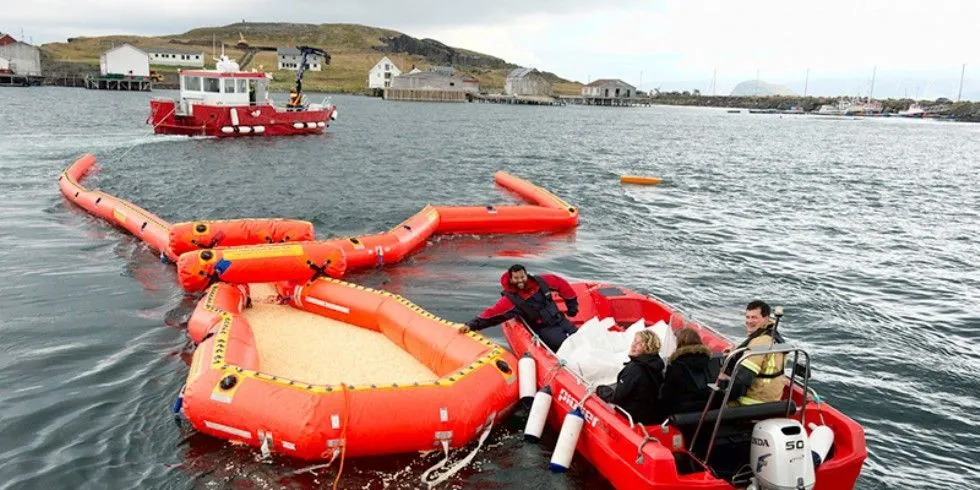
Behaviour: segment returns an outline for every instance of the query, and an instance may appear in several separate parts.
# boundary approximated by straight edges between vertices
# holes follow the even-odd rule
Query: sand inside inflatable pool
[[[250,284],[253,306],[243,312],[253,331],[260,358],[260,371],[293,380],[316,384],[403,384],[418,381],[430,381],[439,378],[433,372],[382,334],[299,310],[290,306],[270,304],[269,298],[274,299],[275,293],[271,286]]]

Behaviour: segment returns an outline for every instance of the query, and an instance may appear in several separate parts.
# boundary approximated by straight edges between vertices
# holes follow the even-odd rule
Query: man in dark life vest
[[[551,290],[557,290],[566,304],[568,315],[574,317],[578,312],[578,303],[576,294],[567,281],[555,275],[543,274],[536,276],[529,275],[522,265],[517,264],[512,266],[501,276],[502,296],[499,301],[460,328],[460,332],[476,331],[496,325],[517,317],[521,317],[551,350],[557,352],[564,339],[577,331],[568,319],[559,309],[551,294]]]
[[[779,354],[752,355],[744,360],[736,375],[732,392],[732,399],[739,405],[750,405],[781,400],[786,383],[785,370],[785,354]],[[745,312],[745,326],[748,336],[736,349],[747,347],[765,349],[775,344],[784,342],[780,334],[774,330],[774,325],[770,317],[771,307],[761,300],[754,300],[747,305]],[[730,376],[733,362],[725,374]]]

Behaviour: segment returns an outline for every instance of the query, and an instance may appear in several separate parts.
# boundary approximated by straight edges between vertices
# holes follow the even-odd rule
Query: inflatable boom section
[[[202,291],[216,280],[234,283],[289,281],[302,281],[321,276],[338,278],[348,271],[397,263],[425,244],[432,234],[487,234],[552,232],[574,228],[578,223],[578,210],[548,191],[504,172],[498,172],[495,177],[498,184],[535,203],[534,205],[474,206],[427,206],[418,213],[386,233],[311,242],[255,247],[238,247],[186,253],[177,260],[178,278],[181,286],[188,292]]]
[[[491,423],[499,422],[513,410],[517,403],[516,358],[502,348],[476,333],[459,334],[458,325],[436,317],[399,296],[331,279],[319,279],[301,286],[279,283],[279,295],[287,297],[291,307],[380,333],[432,371],[438,378],[400,384],[351,385],[347,383],[320,385],[289,379],[262,370],[253,331],[241,313],[248,303],[248,286],[219,283],[212,285],[189,319],[188,333],[198,345],[192,360],[182,398],[182,412],[197,430],[220,438],[260,447],[264,444],[271,451],[307,460],[330,459],[343,450],[346,457],[372,456],[439,449],[444,441],[451,447],[463,447]]]
[[[164,257],[175,263],[181,254],[195,250],[212,248],[216,246],[230,246],[312,240],[316,237],[312,223],[306,221],[277,219],[253,219],[191,222],[171,224],[152,213],[130,202],[99,191],[87,189],[79,183],[91,170],[97,161],[94,155],[86,154],[77,160],[63,172],[59,179],[60,190],[67,199],[90,213],[126,230],[146,243]]]

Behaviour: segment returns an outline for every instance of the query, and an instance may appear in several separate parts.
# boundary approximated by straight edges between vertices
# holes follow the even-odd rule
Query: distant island
[[[773,84],[758,80],[752,80],[739,83],[733,89],[730,95],[733,96],[793,96],[797,95],[794,91],[782,85]]]

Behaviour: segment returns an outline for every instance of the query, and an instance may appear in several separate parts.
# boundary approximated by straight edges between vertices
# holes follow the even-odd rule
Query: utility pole
[[[961,72],[961,76],[957,98],[957,102],[961,101],[963,84],[965,72],[965,68],[966,64],[965,63],[962,65]]]

